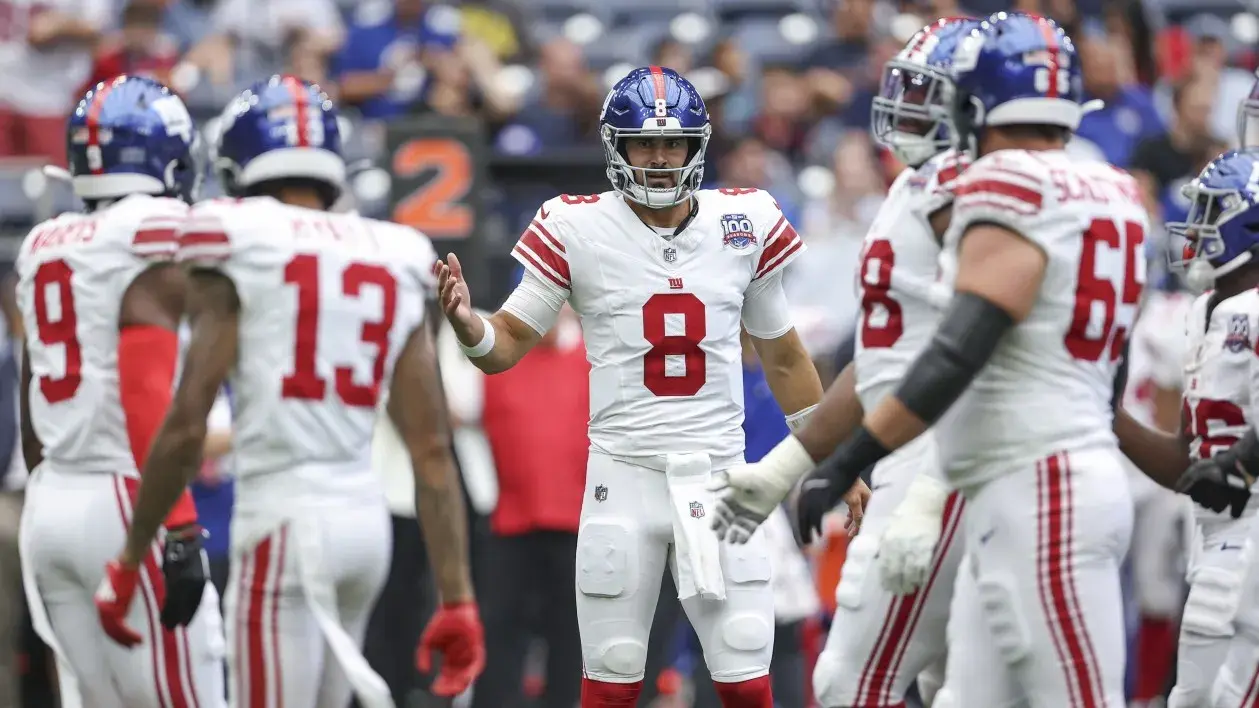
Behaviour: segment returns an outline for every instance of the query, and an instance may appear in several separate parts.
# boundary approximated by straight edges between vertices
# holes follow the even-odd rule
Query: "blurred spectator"
[[[211,20],[214,7],[220,0],[159,0],[164,4],[163,29],[175,39],[181,53],[187,51],[205,38],[212,30]]]
[[[164,0],[131,0],[123,11],[119,31],[110,35],[97,48],[91,76],[86,87],[122,74],[147,75],[163,83],[169,83],[170,71],[178,61],[179,47],[175,40],[161,31]]]
[[[738,139],[721,159],[720,187],[752,187],[769,191],[775,198],[781,210],[792,224],[799,223],[798,201],[796,195],[795,176],[791,166],[782,156],[770,151],[760,139],[753,136],[746,136]]]
[[[833,35],[822,41],[809,53],[802,68],[808,71],[808,83],[818,93],[836,104],[842,103],[849,89],[848,82],[840,80],[844,71],[864,66],[868,60],[873,27],[875,0],[837,0],[833,3],[831,28]]]
[[[79,90],[91,74],[91,48],[112,20],[113,0],[53,0],[37,3],[26,0],[3,0],[0,4],[0,75],[5,79],[0,84],[0,156],[30,155],[40,157],[61,165],[65,164],[65,120],[80,97]]]
[[[719,71],[727,83],[719,101],[719,115],[714,117],[714,132],[744,133],[758,111],[759,86],[757,73],[751,70],[751,59],[739,43],[728,37],[717,42],[712,49],[710,63],[713,68]],[[708,96],[704,96],[707,103]]]
[[[400,115],[422,100],[426,91],[431,89],[429,74],[440,55],[450,55],[459,41],[460,25],[459,12],[447,6],[426,7],[424,0],[397,0],[391,13],[376,17],[361,11],[351,27],[336,62],[341,102],[359,107],[364,117],[370,119],[386,119]]]
[[[694,56],[688,47],[672,37],[665,37],[657,43],[649,58],[652,64],[673,69],[684,76],[694,69]]]
[[[1190,75],[1212,84],[1215,100],[1208,125],[1211,136],[1217,139],[1233,141],[1236,129],[1236,106],[1247,96],[1254,81],[1253,74],[1228,64],[1229,59],[1238,49],[1227,20],[1217,15],[1204,14],[1193,17],[1186,25],[1186,29],[1194,41]]]
[[[1085,116],[1078,129],[1076,139],[1090,141],[1099,149],[1108,163],[1126,168],[1137,144],[1142,140],[1163,133],[1163,127],[1149,90],[1134,81],[1129,59],[1112,36],[1108,35],[1100,25],[1092,25],[1078,43],[1086,98],[1104,100],[1104,107]]]
[[[752,122],[753,131],[769,148],[781,152],[794,162],[802,157],[809,126],[809,92],[813,85],[812,81],[801,77],[788,67],[767,67],[762,70],[761,81],[760,113]]]
[[[303,49],[327,58],[342,44],[343,26],[336,6],[329,0],[221,0],[211,15],[211,32],[187,53],[184,60],[206,73],[212,85],[234,92],[239,86],[248,85],[259,78],[279,71],[287,64],[289,46],[297,36],[305,44]]]
[[[517,28],[523,26],[523,20],[520,16],[520,7],[510,0],[465,0],[458,5],[464,36],[475,39],[491,51],[496,60],[503,61],[515,57],[522,53],[523,38]]]
[[[809,351],[815,355],[834,347],[844,340],[853,329],[859,310],[855,281],[863,240],[884,198],[885,189],[872,144],[865,131],[852,130],[845,135],[834,153],[832,168],[835,180],[830,195],[806,203],[800,232],[809,248],[809,257],[797,261],[785,282],[790,302],[814,319],[812,330],[815,341],[805,341]],[[836,274],[854,274],[849,277]]]
[[[474,688],[472,708],[507,708],[521,704],[524,664],[531,637],[540,633],[547,643],[544,697],[537,704],[549,708],[572,708],[579,698],[582,661],[573,585],[579,517],[584,495],[588,445],[589,371],[576,314],[566,307],[552,330],[511,370],[485,378],[482,423],[492,451],[499,481],[499,499],[491,518],[491,534],[480,554],[484,565],[483,586],[477,589],[486,631],[487,659],[485,671]]]
[[[1204,164],[1218,154],[1219,142],[1212,137],[1209,122],[1215,98],[1213,85],[1209,80],[1191,79],[1173,90],[1174,117],[1166,133],[1145,139],[1138,144],[1132,156],[1130,169],[1143,188],[1147,209],[1157,223],[1184,218],[1187,208],[1180,191],[1181,186],[1194,177]]]
[[[536,79],[524,99],[522,108],[504,133],[500,133],[499,149],[514,154],[532,154],[545,149],[564,149],[583,144],[595,145],[599,109],[605,94],[597,79],[588,69],[581,48],[567,39],[554,38],[540,48]]]

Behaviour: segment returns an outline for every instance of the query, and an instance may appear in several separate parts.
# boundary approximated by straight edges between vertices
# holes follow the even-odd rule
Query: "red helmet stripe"
[[[1059,58],[1059,44],[1055,29],[1049,20],[1040,16],[1032,16],[1039,26],[1042,36],[1045,41],[1048,55],[1048,87],[1046,93],[1046,98],[1055,98],[1059,96],[1057,78],[1060,65]]]
[[[295,107],[295,127],[297,147],[305,147],[309,145],[307,121],[308,93],[302,81],[294,76],[287,75],[281,80],[288,89],[294,101]]]
[[[661,67],[657,66],[649,66],[653,81],[656,100],[663,100],[667,98],[665,78]]]
[[[87,136],[87,148],[99,148],[99,123],[106,96],[110,93],[116,84],[125,80],[126,76],[121,76],[114,79],[102,82],[94,93],[87,110],[86,120]],[[103,174],[103,164],[94,163],[89,157],[89,163],[92,174]]]

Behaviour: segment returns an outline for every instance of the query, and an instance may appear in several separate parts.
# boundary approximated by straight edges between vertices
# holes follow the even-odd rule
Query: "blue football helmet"
[[[227,193],[232,196],[243,196],[260,183],[283,179],[307,179],[328,185],[335,196],[340,194],[346,178],[346,166],[341,153],[341,142],[336,109],[329,97],[316,85],[288,75],[275,75],[250,87],[230,103],[223,112],[214,155],[214,164]]]
[[[635,69],[613,86],[603,104],[600,121],[600,132],[607,164],[607,175],[614,188],[628,199],[650,208],[665,208],[685,202],[699,187],[702,181],[705,155],[711,131],[709,116],[705,104],[694,86],[672,69],[653,66]],[[636,136],[685,138],[688,144],[688,157],[685,165],[678,168],[651,169],[652,176],[670,174],[674,176],[674,186],[666,188],[646,187],[644,170],[629,165],[622,139]]]
[[[951,113],[950,68],[959,42],[982,23],[976,18],[941,18],[917,32],[897,55],[885,65],[879,95],[872,100],[871,129],[876,141],[893,152],[899,161],[916,168],[951,146],[951,134],[948,128]]]
[[[953,58],[953,113],[954,145],[973,150],[975,136],[982,127],[1021,124],[1058,126],[1074,132],[1084,112],[1082,105],[1083,92],[1079,61],[1071,38],[1052,20],[1035,15],[1002,12],[994,14],[959,42]]]
[[[86,93],[69,118],[67,128],[67,154],[73,190],[80,199],[89,202],[118,199],[136,193],[170,196],[194,201],[200,180],[200,172],[193,156],[198,137],[192,120],[182,100],[154,79],[122,75],[98,84]]]
[[[1209,163],[1195,179],[1183,187],[1182,193],[1190,202],[1190,211],[1184,222],[1168,222],[1167,229],[1169,235],[1183,237],[1184,245],[1181,259],[1172,261],[1172,266],[1185,274],[1186,285],[1199,293],[1212,286],[1215,279],[1232,272],[1253,260],[1259,247],[1259,150],[1229,151]]]
[[[1238,110],[1238,144],[1242,149],[1259,148],[1259,70],[1257,70],[1254,83],[1249,94],[1241,103]]]

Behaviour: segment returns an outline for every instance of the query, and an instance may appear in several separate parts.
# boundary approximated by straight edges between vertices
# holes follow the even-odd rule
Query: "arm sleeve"
[[[1024,151],[1000,151],[985,156],[973,164],[954,181],[954,197],[950,232],[961,235],[973,224],[989,223],[1001,226],[1021,235],[1042,249],[1048,250],[1055,239],[1068,235],[1075,237],[1079,232],[1052,222],[1063,220],[1063,213],[1045,207],[1054,192],[1049,184],[1045,166],[1035,157]]]
[[[747,291],[742,309],[742,321],[747,332],[754,337],[764,340],[775,339],[784,335],[792,329],[793,325],[788,302],[782,284],[783,270],[777,270],[768,276],[752,282]]]
[[[757,192],[755,194],[764,196],[768,205],[765,209],[767,216],[766,222],[770,224],[759,255],[753,279],[759,280],[781,271],[804,251],[805,246],[803,241],[771,196],[766,192]]]
[[[522,280],[503,305],[502,310],[515,316],[539,334],[544,335],[553,327],[567,298],[567,292],[562,292],[527,269]]]
[[[554,290],[565,295],[571,290],[571,276],[562,226],[556,214],[558,207],[549,201],[542,206],[523,233],[512,251],[512,256],[530,273],[536,276]]]

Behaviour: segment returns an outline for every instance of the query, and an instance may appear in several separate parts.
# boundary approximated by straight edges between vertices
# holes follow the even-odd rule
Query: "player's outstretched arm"
[[[165,420],[157,434],[145,463],[131,527],[120,563],[134,568],[143,558],[161,523],[192,479],[200,466],[209,413],[220,389],[237,358],[239,301],[233,282],[223,274],[207,270],[193,270],[190,278],[188,300],[192,334],[179,384]]]
[[[487,374],[499,373],[512,367],[538,342],[554,322],[554,316],[544,325],[534,322],[542,328],[541,332],[513,313],[502,310],[486,318],[473,311],[469,291],[457,256],[448,253],[448,262],[437,261],[439,303],[463,350],[473,364]],[[517,300],[522,292],[532,295],[531,300],[539,300],[543,311],[551,307],[545,292],[540,296],[531,291],[533,277],[528,273],[512,297]],[[556,315],[563,303],[561,299],[553,311]],[[538,319],[546,319],[544,311]]]
[[[32,379],[30,368],[29,352],[24,343],[22,355],[20,378],[19,403],[20,409],[20,431],[23,459],[29,473],[33,472],[43,461],[43,445],[34,429],[30,415],[29,394]]]
[[[484,636],[471,585],[464,494],[452,457],[450,427],[431,334],[426,325],[412,332],[395,366],[387,410],[409,453],[415,481],[415,508],[441,594],[441,605],[426,627],[416,654],[416,666],[422,674],[430,671],[432,651],[443,653],[442,671],[431,687],[438,696],[454,696],[464,691],[483,669],[485,660]]]
[[[1169,433],[1147,427],[1131,416],[1127,411],[1120,407],[1115,412],[1113,427],[1121,451],[1145,475],[1163,487],[1174,489],[1179,478],[1189,465],[1189,441],[1182,435]]]

